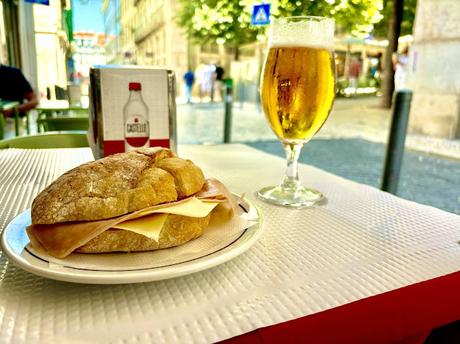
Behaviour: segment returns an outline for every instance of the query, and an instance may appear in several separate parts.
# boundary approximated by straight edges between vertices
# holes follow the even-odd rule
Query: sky
[[[73,16],[73,31],[85,31],[104,32],[104,24],[102,10],[102,0],[72,0]]]

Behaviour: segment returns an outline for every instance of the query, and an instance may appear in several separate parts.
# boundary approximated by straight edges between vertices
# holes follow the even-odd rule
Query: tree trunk
[[[388,44],[385,55],[384,66],[384,74],[382,86],[382,91],[383,95],[381,105],[384,108],[391,108],[394,89],[394,79],[393,54],[398,50],[398,39],[400,34],[403,11],[403,4],[404,0],[394,0],[386,5],[392,5],[392,10],[388,28]]]
[[[237,46],[235,46],[234,56],[234,60],[237,61],[239,60],[240,50],[239,52],[239,47]]]

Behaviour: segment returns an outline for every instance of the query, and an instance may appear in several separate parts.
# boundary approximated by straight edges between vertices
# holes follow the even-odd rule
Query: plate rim
[[[7,233],[11,230],[10,226],[17,218],[30,211],[30,208],[25,210],[15,216],[2,231],[0,243],[3,252],[8,259],[13,265],[38,276],[60,281],[84,284],[117,284],[140,283],[164,280],[187,275],[212,268],[228,261],[247,251],[261,236],[263,229],[263,220],[259,209],[249,200],[246,197],[243,201],[249,205],[248,211],[242,207],[247,214],[253,208],[257,216],[257,221],[246,228],[241,236],[228,246],[217,252],[212,253],[206,257],[201,257],[192,262],[186,262],[170,267],[156,268],[155,272],[151,269],[127,271],[97,271],[72,269],[70,273],[67,267],[63,267],[58,269],[52,270],[45,266],[50,262],[44,262],[40,258],[36,257],[26,250],[26,254],[33,258],[38,264],[33,264],[24,257],[16,252],[7,241]]]

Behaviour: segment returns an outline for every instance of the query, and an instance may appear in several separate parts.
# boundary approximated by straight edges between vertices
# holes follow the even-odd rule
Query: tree
[[[265,28],[255,27],[250,24],[250,20],[252,5],[260,2],[255,0],[199,0],[195,1],[185,0],[179,0],[180,6],[178,16],[178,24],[185,28],[189,37],[200,44],[223,42],[228,47],[235,48],[235,59],[238,60],[238,49],[240,45],[256,41],[257,36],[264,33]],[[324,0],[318,1],[284,0],[272,1],[272,13],[275,17],[297,15],[314,15],[331,17],[335,18],[338,32],[356,35],[364,34],[371,31],[374,23],[380,19],[380,10],[382,6],[382,0]]]
[[[201,44],[215,43],[220,41],[226,44],[226,46],[235,49],[235,60],[238,60],[239,50],[239,46],[256,40],[259,33],[263,32],[263,28],[251,26],[250,21],[251,14],[248,7],[249,6],[244,3],[248,1],[234,0],[200,0],[196,1],[184,0],[178,0],[181,6],[178,15],[178,21],[179,25],[185,28],[190,39]]]
[[[388,22],[388,44],[385,55],[384,70],[382,89],[383,96],[381,105],[385,108],[391,108],[392,101],[392,97],[394,90],[394,73],[392,57],[395,52],[397,52],[398,46],[398,39],[400,35],[403,7],[404,0],[392,0],[392,14]]]
[[[277,8],[275,6],[274,13],[275,17],[282,16],[293,16],[310,15],[332,17],[335,19],[336,29],[337,33],[350,34],[354,36],[360,36],[368,34],[372,29],[374,23],[381,19],[380,10],[382,7],[382,0],[349,0],[345,1],[333,0],[311,1],[287,0],[279,0]]]
[[[412,34],[416,8],[417,0],[404,0],[403,7],[402,17],[401,22],[401,35],[407,35]],[[392,13],[393,4],[393,0],[384,0],[384,7],[382,11],[382,19],[374,25],[373,34],[375,37],[384,38],[388,38],[388,33],[389,21],[391,17]]]
[[[386,35],[388,38],[388,45],[386,50],[383,71],[382,94],[382,99],[381,106],[384,108],[391,108],[394,89],[394,70],[392,57],[398,50],[398,40],[400,35],[412,34],[413,23],[415,16],[415,12],[417,0],[385,0],[384,17],[374,28],[375,35],[380,36]]]

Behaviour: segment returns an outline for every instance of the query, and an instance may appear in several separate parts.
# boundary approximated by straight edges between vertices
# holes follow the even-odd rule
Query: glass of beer
[[[263,68],[261,82],[261,100],[266,118],[273,131],[285,147],[287,162],[286,174],[280,185],[265,187],[257,192],[258,197],[265,201],[273,204],[297,208],[310,207],[324,198],[321,192],[304,186],[300,182],[298,174],[298,158],[302,148],[319,130],[327,119],[332,106],[335,95],[335,66],[333,49],[334,21],[328,18],[318,17],[285,17],[272,20],[271,24],[268,51]]]

